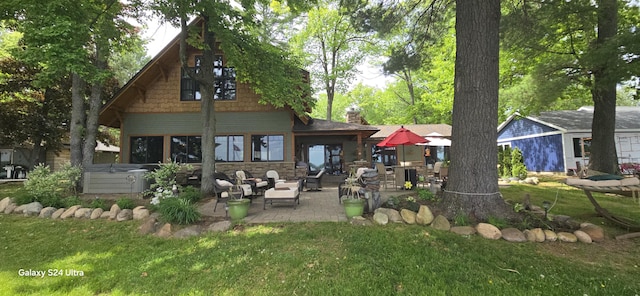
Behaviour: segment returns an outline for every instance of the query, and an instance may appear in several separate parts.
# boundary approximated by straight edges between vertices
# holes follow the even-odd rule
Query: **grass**
[[[577,243],[512,243],[482,239],[478,236],[465,237],[420,226],[397,225],[358,227],[343,223],[288,223],[238,227],[235,231],[209,234],[185,240],[156,238],[136,234],[140,222],[131,221],[118,223],[101,220],[52,220],[0,214],[0,295],[283,295],[593,295],[635,295],[640,293],[640,283],[636,280],[640,270],[640,240],[611,240],[591,245]],[[594,211],[581,192],[561,188],[560,197],[552,212],[562,213],[566,210],[591,218],[581,211]],[[519,200],[526,191],[530,193],[532,202],[536,204],[555,196],[557,189],[546,182],[541,186],[515,185],[504,189],[506,198]],[[85,274],[81,277],[64,276],[38,278],[18,276],[20,268],[36,270],[78,270]],[[0,198],[7,194],[4,187],[0,185]]]

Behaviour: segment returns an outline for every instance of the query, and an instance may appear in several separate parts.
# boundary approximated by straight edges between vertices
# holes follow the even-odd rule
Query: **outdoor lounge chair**
[[[319,171],[316,175],[308,176],[305,177],[305,185],[308,191],[319,191],[322,186],[321,185],[321,180],[324,174],[325,170],[323,167],[323,169]]]
[[[259,194],[267,189],[268,183],[267,181],[263,181],[263,180],[259,178],[255,178],[248,172],[244,170],[238,170],[240,171],[236,171],[236,176],[237,180],[241,181],[242,183],[251,185],[252,191],[257,194]]]
[[[277,171],[273,170],[270,170],[266,172],[266,174],[268,185],[267,187],[270,189],[270,188],[274,188],[276,183],[281,183],[287,181],[283,179],[280,179],[280,177]]]

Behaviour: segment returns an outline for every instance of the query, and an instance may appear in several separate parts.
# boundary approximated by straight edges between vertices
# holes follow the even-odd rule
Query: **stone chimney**
[[[346,121],[347,123],[351,123],[362,124],[362,119],[360,113],[360,108],[356,105],[354,104],[347,108],[346,109]]]

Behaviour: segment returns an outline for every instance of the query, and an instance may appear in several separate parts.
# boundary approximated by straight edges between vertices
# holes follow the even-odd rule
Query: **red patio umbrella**
[[[403,145],[403,161],[404,159],[404,145],[413,145],[423,143],[428,143],[429,141],[423,137],[414,133],[407,129],[406,130],[402,125],[401,128],[397,130],[391,134],[379,143],[376,145],[382,147],[394,147],[399,145]]]

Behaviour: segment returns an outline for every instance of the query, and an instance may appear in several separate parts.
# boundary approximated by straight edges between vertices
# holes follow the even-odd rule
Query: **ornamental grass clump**
[[[161,219],[167,222],[172,223],[185,225],[186,224],[192,224],[200,219],[200,214],[197,209],[196,205],[190,202],[189,200],[180,198],[168,198],[162,200],[157,207]]]

